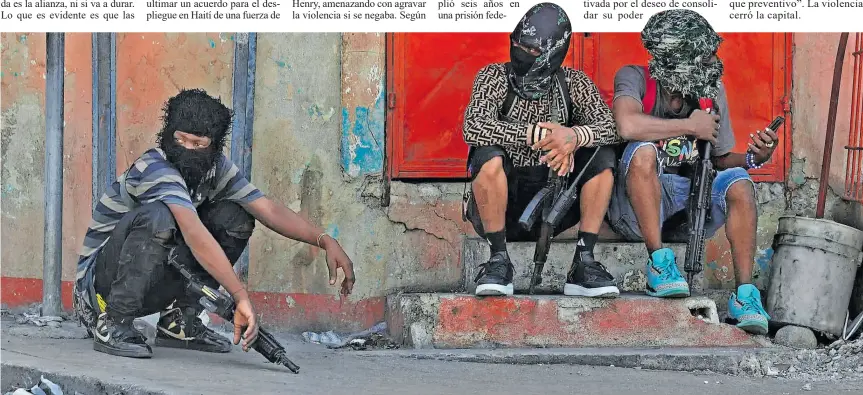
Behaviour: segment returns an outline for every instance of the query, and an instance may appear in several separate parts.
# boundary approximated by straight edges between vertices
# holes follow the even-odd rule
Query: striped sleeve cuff
[[[527,141],[527,145],[531,146],[545,138],[549,131],[549,129],[543,128],[536,124],[528,126]]]
[[[576,135],[577,147],[590,147],[595,145],[595,134],[589,126],[574,126],[573,129]]]

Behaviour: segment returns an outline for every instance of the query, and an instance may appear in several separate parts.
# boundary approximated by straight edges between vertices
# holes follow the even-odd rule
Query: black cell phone
[[[778,128],[783,124],[785,119],[781,116],[777,116],[768,126],[769,129],[775,132],[777,132]]]

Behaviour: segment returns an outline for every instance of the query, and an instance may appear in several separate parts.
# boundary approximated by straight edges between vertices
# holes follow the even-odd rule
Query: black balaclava
[[[525,47],[537,50],[541,53],[537,57],[511,44],[510,53],[510,62],[507,66],[507,73],[510,85],[519,97],[530,100],[538,99],[550,91],[556,73],[562,65],[568,51],[571,38],[571,22],[564,10],[556,4],[550,3],[540,3],[531,8],[522,18],[510,36],[511,40]]]
[[[183,90],[167,101],[163,109],[163,127],[157,137],[157,144],[164,152],[168,161],[178,170],[193,197],[203,182],[208,181],[207,176],[219,163],[231,123],[232,117],[231,110],[222,104],[220,100],[209,96],[203,89]],[[200,149],[188,149],[178,143],[173,135],[177,131],[183,132],[210,138],[211,142],[208,147]]]

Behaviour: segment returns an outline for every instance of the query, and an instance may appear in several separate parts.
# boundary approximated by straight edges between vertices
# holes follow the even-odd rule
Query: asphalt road
[[[156,348],[154,359],[142,360],[115,357],[92,351],[92,340],[24,337],[4,331],[2,338],[2,361],[6,373],[10,367],[29,367],[50,374],[61,374],[69,380],[87,380],[147,390],[140,393],[195,394],[415,394],[491,394],[495,395],[508,394],[570,394],[613,395],[636,394],[726,395],[730,393],[747,394],[863,394],[863,382],[811,383],[811,391],[804,390],[805,383],[773,378],[748,378],[719,375],[651,371],[619,368],[558,365],[508,365],[409,359],[389,354],[385,356],[344,350],[329,350],[321,346],[292,343],[289,347],[290,356],[302,369],[299,376],[265,362],[254,352],[244,353],[239,349],[227,354],[208,354],[192,351]],[[4,394],[11,378],[4,374]]]

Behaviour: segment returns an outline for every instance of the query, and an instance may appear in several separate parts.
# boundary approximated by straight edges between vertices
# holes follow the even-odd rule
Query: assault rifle
[[[235,303],[232,297],[226,294],[220,290],[211,288],[197,281],[191,273],[170,256],[169,261],[187,280],[187,287],[197,294],[202,296],[199,301],[209,312],[214,313],[223,319],[228,322],[233,322],[235,307]],[[270,362],[276,364],[281,364],[288,368],[293,373],[298,374],[300,368],[286,356],[285,348],[271,334],[259,326],[257,337],[252,345],[253,349],[262,355]]]
[[[687,215],[689,224],[689,236],[684,266],[687,277],[687,282],[691,287],[693,277],[702,271],[705,245],[705,225],[708,218],[712,195],[712,185],[715,175],[712,160],[712,145],[709,141],[705,141],[694,166],[693,178],[690,185],[689,200],[689,206]],[[701,98],[698,103],[703,111],[713,112],[713,100],[708,98]]]
[[[534,258],[534,267],[531,278],[528,292],[533,295],[535,286],[540,284],[542,279],[541,275],[545,265],[555,229],[577,199],[577,186],[580,179],[599,151],[599,146],[566,190],[567,176],[560,177],[554,169],[550,169],[546,186],[538,192],[527,206],[519,219],[519,223],[526,231],[530,231],[533,227],[540,214],[542,214],[542,220],[539,237],[536,243]]]

